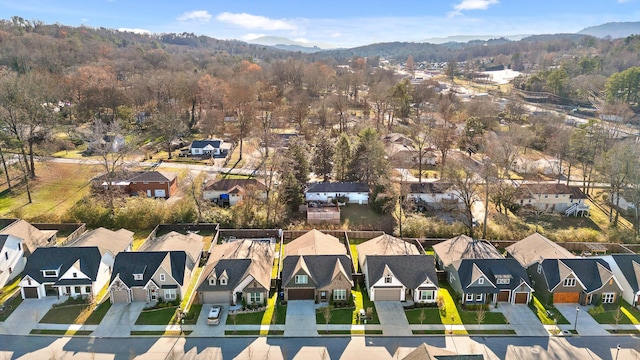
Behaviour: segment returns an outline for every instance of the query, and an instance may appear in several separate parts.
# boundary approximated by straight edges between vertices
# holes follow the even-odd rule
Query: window
[[[9,258],[8,252],[5,252],[5,259],[8,260]]]
[[[325,291],[321,291],[320,296],[322,300],[326,300],[327,294],[327,292]]]
[[[172,289],[169,289],[164,291],[164,296],[165,300],[175,300],[177,296],[176,295],[176,290]]]
[[[29,277],[27,280],[27,283],[30,287],[31,283],[31,279]]]
[[[76,286],[75,288],[74,286],[74,293],[79,294],[81,293],[81,288],[80,286]]]
[[[557,195],[556,193],[555,198],[558,198],[558,194]]]
[[[508,278],[500,278],[496,280],[497,284],[508,284],[510,283],[510,279]]]
[[[296,275],[294,280],[295,282],[295,284],[306,284],[308,283],[308,279],[307,275]]]
[[[602,302],[605,303],[613,303],[615,299],[615,293],[603,293],[602,296]]]
[[[386,275],[385,278],[384,282],[385,284],[389,284],[392,283],[392,276],[390,275]]]
[[[427,301],[435,299],[434,298],[434,291],[432,290],[421,290],[419,293],[419,300],[423,301]]]
[[[449,277],[449,282],[451,283],[455,281],[455,276],[451,273]]]
[[[576,283],[576,279],[574,278],[566,278],[563,283],[563,286],[566,287],[575,287]]]
[[[542,270],[542,265],[540,264],[538,264],[537,269],[538,274],[541,274]]]
[[[476,294],[476,302],[482,302],[483,300],[483,294]]]
[[[163,282],[167,279],[166,278],[165,274],[160,274],[160,281]]]
[[[66,287],[65,289],[65,293],[67,294],[71,294],[71,287]]]
[[[346,290],[344,289],[335,289],[333,292],[333,294],[334,300],[338,301],[342,301],[346,300]]]
[[[485,284],[484,283],[484,281],[485,279],[481,277],[478,279],[478,284],[481,285]]]
[[[252,303],[259,303],[262,301],[261,294],[262,293],[249,293],[249,301]]]
[[[74,277],[72,278],[77,278],[78,276],[76,272],[73,272],[72,276]]]
[[[210,278],[209,281],[209,285],[216,285],[216,278]]]
[[[143,280],[143,274],[133,274],[134,280]]]
[[[225,278],[221,278],[220,281],[220,285],[227,285],[227,279]]]
[[[85,293],[90,294],[92,291],[91,286],[86,286],[85,289]]]
[[[465,302],[466,301],[468,302],[473,301],[473,294],[467,293],[469,294],[466,294]]]
[[[57,270],[44,270],[44,276],[47,277],[56,277],[57,275]]]

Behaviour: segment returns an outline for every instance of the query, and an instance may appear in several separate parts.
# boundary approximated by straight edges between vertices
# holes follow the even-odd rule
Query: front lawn
[[[0,311],[0,322],[4,322],[11,314],[21,303],[23,301],[22,297],[19,294],[15,294],[17,295],[9,299],[4,302],[4,310]]]
[[[439,309],[431,307],[427,308],[421,308],[406,310],[405,314],[409,324],[442,324],[442,322]],[[420,320],[421,314],[424,313],[424,319]]]
[[[239,314],[229,314],[227,318],[226,325],[260,325],[262,321],[265,311],[257,311],[255,312],[251,312]]]
[[[484,313],[484,318],[481,324],[505,324],[507,323],[506,319],[502,313],[498,312],[491,312],[487,310]],[[464,324],[478,324],[478,311],[460,311],[460,316]]]
[[[93,303],[88,303],[87,300],[79,298],[78,299],[70,298],[63,303],[55,305],[47,312],[41,320],[40,323],[62,324],[86,324],[89,319],[93,322],[97,321],[98,324],[106,313],[103,308],[92,318]]]
[[[557,319],[557,324],[563,325],[570,324],[567,320],[558,310],[551,306],[545,306],[534,294],[530,303],[529,304],[530,309],[533,311],[540,320],[543,325],[555,325],[554,319]]]
[[[617,324],[623,325],[624,324],[637,324],[640,316],[640,311],[632,307],[624,301],[620,305],[620,310],[618,311],[618,304],[608,304],[595,307],[590,309],[589,313],[599,324],[616,324],[616,316],[618,320]]]
[[[361,289],[360,285],[357,283],[355,290],[352,290],[352,295],[354,299],[355,309],[353,309],[353,324],[358,324],[358,314],[361,309],[367,310],[368,308],[372,308],[372,319],[368,319],[367,322],[369,324],[380,324],[378,316],[375,307],[374,303],[370,300],[366,289]]]
[[[151,309],[142,311],[139,316],[135,323],[137,325],[167,325],[170,323],[176,312],[177,307],[167,307],[169,308]]]
[[[89,325],[98,325],[104,317],[110,308],[112,303],[108,300],[98,305],[98,306],[88,317],[84,323],[84,324]]]
[[[452,298],[456,294],[448,283],[442,282],[437,296],[443,296],[445,301],[445,307],[446,311],[441,312],[441,319],[443,324],[478,324],[478,312],[474,310],[465,310]],[[506,324],[506,319],[502,313],[485,311],[484,314],[484,318],[481,324]]]
[[[337,309],[333,308],[330,312],[331,314],[329,324],[352,324],[354,321],[354,312],[352,308],[343,308]],[[316,324],[326,324],[324,313],[321,309],[316,312]]]

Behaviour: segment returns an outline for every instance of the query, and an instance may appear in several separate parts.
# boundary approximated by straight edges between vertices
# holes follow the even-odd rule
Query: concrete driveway
[[[576,307],[579,307],[578,318],[576,329],[579,334],[585,336],[607,336],[612,335],[601,326],[589,315],[588,310],[591,306],[577,306],[577,304],[555,304],[556,309],[569,321],[571,325],[570,329],[574,328],[576,317]],[[560,328],[564,330],[570,328],[565,325]]]
[[[193,329],[193,331],[190,336],[195,337],[224,337],[225,333],[225,326],[228,315],[229,305],[222,306],[223,310],[220,317],[220,321],[218,325],[208,325],[207,320],[208,314],[210,309],[213,304],[204,304],[201,311],[196,324]]]
[[[132,328],[140,313],[147,304],[144,302],[133,302],[131,303],[117,303],[113,304],[100,323],[92,335],[98,337],[129,337]]]
[[[312,300],[296,300],[287,302],[287,308],[286,315],[284,336],[309,337],[318,336],[316,321],[316,317],[315,302]]]
[[[402,304],[398,301],[375,301],[374,304],[382,327],[383,335],[388,336],[411,336],[413,335],[408,323]]]
[[[500,312],[503,314],[518,336],[548,336],[549,334],[544,327],[538,318],[528,306],[523,304],[516,304],[504,303],[500,302],[497,308],[491,308],[491,312]]]
[[[28,335],[33,329],[37,329],[38,323],[51,308],[54,304],[65,301],[67,297],[58,299],[55,295],[41,299],[25,299],[13,312],[0,327],[0,333],[16,335]]]

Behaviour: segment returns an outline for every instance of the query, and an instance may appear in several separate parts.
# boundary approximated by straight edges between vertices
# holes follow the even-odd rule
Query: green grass
[[[137,251],[142,245],[150,234],[152,230],[150,229],[140,229],[136,230],[132,230],[130,231],[134,231],[134,239],[132,247],[134,251]]]
[[[279,266],[281,258],[281,256],[279,255],[278,256],[274,258],[274,262],[273,263],[271,277],[272,279],[276,279],[278,278]],[[281,246],[280,242],[277,242],[275,248],[275,254],[281,254],[280,253],[280,246]]]
[[[202,309],[202,304],[192,304],[188,311],[187,315],[184,319],[184,324],[192,325],[196,324],[199,316]],[[177,324],[177,321],[174,319],[172,319],[172,323]]]
[[[284,335],[284,331],[282,330],[269,330],[267,334],[269,336],[280,336]],[[262,336],[262,333],[261,334]]]
[[[632,324],[636,325],[640,324],[640,310],[637,309],[626,302],[621,300],[620,302],[622,305],[622,312],[628,317]]]
[[[637,324],[637,319],[640,315],[640,311],[623,302],[620,307],[620,316],[618,324]],[[616,324],[615,316],[617,311],[618,305],[612,304],[604,305],[605,312],[595,315],[591,315],[598,323],[603,324]],[[631,318],[628,316],[631,315]]]
[[[505,324],[507,323],[506,319],[503,314],[499,312],[495,312],[485,311],[484,316],[485,316],[481,324]],[[477,311],[460,311],[460,316],[464,324],[478,324]]]
[[[409,324],[421,324],[420,320],[420,315],[424,310],[425,318],[422,323],[423,324],[442,324],[442,320],[440,316],[440,312],[438,308],[421,308],[417,309],[413,309],[407,310],[406,309],[405,314]]]
[[[329,331],[325,331],[321,332],[321,334],[325,334],[342,335],[350,335],[352,331],[348,330],[327,330]]]
[[[353,324],[358,324],[357,320],[360,309],[372,308],[372,319],[367,320],[367,324],[380,324],[377,312],[376,311],[374,303],[370,300],[367,291],[362,289],[359,284],[357,284],[355,290],[352,290],[352,295],[354,299],[355,309],[353,309]]]
[[[225,331],[225,336],[228,335],[235,335],[254,336],[260,335],[260,331],[258,330],[238,330],[236,331],[232,330],[229,330]]]
[[[331,315],[329,324],[353,324],[354,320],[354,312],[352,308],[341,309],[337,309],[333,308],[331,311]],[[319,310],[316,313],[316,324],[326,324],[324,313]]]
[[[348,205],[341,207],[341,222],[349,228],[353,230],[382,230],[388,233],[392,233],[396,222],[390,214],[380,214],[375,212],[367,205],[348,204]]]
[[[412,333],[415,335],[439,335],[448,334],[448,331],[442,330],[412,330]]]
[[[542,324],[547,325],[555,325],[554,319],[557,319],[557,324],[563,325],[570,324],[565,317],[555,308],[550,306],[546,306],[538,299],[536,295],[533,295],[529,306],[536,315],[540,320]],[[551,312],[554,315],[550,318],[547,314],[547,310]]]
[[[227,318],[226,325],[260,325],[264,316],[265,311],[258,311],[256,312],[252,312],[240,314],[233,315],[229,314]],[[234,320],[234,315],[235,317],[235,323]],[[259,335],[259,330],[258,333]]]
[[[20,304],[23,300],[21,296],[17,295],[4,302],[6,309],[4,312],[0,313],[0,321],[5,321],[11,314]]]
[[[466,331],[470,334],[477,335],[485,334],[483,335],[498,335],[496,334],[505,335],[514,335],[517,333],[513,330],[468,330]]]
[[[180,308],[186,310],[184,311],[189,311],[189,308],[192,294],[198,282],[201,273],[203,269],[202,267],[198,267],[193,272],[191,276],[191,280],[186,291],[185,290],[184,296],[181,301]]]
[[[440,313],[441,319],[441,323],[447,325],[459,325],[463,324],[462,320],[459,313],[456,303],[453,297],[455,294],[448,283],[444,282],[439,283],[440,287],[438,291],[438,296],[442,296],[445,304],[444,311]]]
[[[87,312],[91,310],[91,304],[74,304],[72,305],[65,305],[51,308],[40,321],[40,323],[61,324],[80,324],[84,323],[84,319],[86,319],[85,314],[88,316]]]
[[[0,289],[0,304],[5,302],[6,301],[18,291],[19,291],[19,283],[22,278],[22,273],[21,273],[9,283]]]
[[[93,332],[91,331],[76,331],[71,333],[71,332],[64,330],[42,330],[34,329],[30,331],[30,334],[39,335],[46,335],[77,336],[84,336],[89,335]]]
[[[132,336],[178,336],[182,335],[186,336],[190,335],[193,331],[183,331],[181,334],[179,330],[177,331],[172,330],[170,331],[131,331],[130,334]]]
[[[111,306],[111,302],[107,300],[100,304],[98,306],[89,316],[84,323],[84,324],[89,325],[98,325],[104,317],[110,308]]]
[[[171,321],[176,312],[177,307],[170,307],[168,308],[157,309],[147,310],[143,310],[140,314],[135,323],[137,325],[168,325]]]
[[[614,334],[623,334],[636,335],[640,335],[640,330],[608,330],[609,333]]]

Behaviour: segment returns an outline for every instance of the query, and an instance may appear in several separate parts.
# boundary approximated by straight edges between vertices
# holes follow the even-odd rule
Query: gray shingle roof
[[[300,257],[304,258],[311,280],[316,283],[318,288],[324,287],[331,283],[331,282],[336,264],[336,260],[340,262],[347,275],[348,279],[352,280],[352,266],[351,259],[345,255],[302,255],[304,256],[288,256],[283,260],[282,275],[282,285],[285,286],[290,282],[295,273],[296,266]]]
[[[375,283],[384,276],[384,270],[387,265],[390,270],[401,283],[408,288],[415,289],[422,284],[428,279],[437,286],[438,282],[435,266],[435,261],[432,255],[399,255],[395,256],[391,255],[386,256],[370,255],[366,257],[367,271],[367,278],[370,284]]]
[[[351,182],[323,182],[319,183],[311,183],[307,185],[307,189],[304,193],[311,192],[325,192],[330,193],[337,192],[341,193],[358,192],[368,192],[369,190],[367,185],[363,183]]]
[[[214,182],[210,182],[205,186],[204,190],[211,191],[229,191],[236,187],[241,188],[246,190],[247,187],[252,186],[259,190],[266,190],[266,186],[261,182],[256,179],[221,179]]]
[[[57,247],[37,248],[31,255],[28,260],[24,270],[24,276],[28,276],[40,283],[45,282],[52,282],[57,283],[59,279],[49,278],[45,278],[41,270],[55,270],[59,269],[58,276],[62,276],[72,266],[79,261],[80,270],[91,279],[91,283],[96,280],[102,256],[97,246],[92,247]]]
[[[111,278],[111,282],[119,275],[120,280],[124,282],[129,288],[145,286],[160,266],[165,258],[169,255],[171,268],[166,270],[171,272],[172,277],[182,286],[185,279],[186,252],[182,251],[160,251],[158,252],[121,252],[116,256]],[[134,280],[133,274],[143,272],[143,280]]]
[[[220,148],[221,145],[223,141],[218,139],[214,139],[210,140],[196,140],[191,143],[190,148],[203,148],[208,145],[210,145],[215,148]]]
[[[630,285],[634,293],[637,293],[640,289],[640,279],[637,274],[636,269],[640,264],[640,254],[613,254],[611,256],[618,266],[620,270]],[[634,267],[634,262],[637,264]]]
[[[543,268],[546,279],[550,290],[556,287],[560,282],[564,280],[564,271],[563,265],[572,271],[580,281],[586,288],[585,291],[588,293],[598,289],[604,285],[604,281],[609,280],[607,275],[605,279],[600,271],[599,264],[607,270],[612,276],[609,264],[605,260],[594,258],[575,258],[573,259],[546,259],[541,263]]]
[[[228,281],[227,281],[226,285],[221,285],[219,281],[216,281],[216,285],[210,285],[208,279],[211,275],[211,271],[206,275],[201,283],[198,287],[197,291],[226,291],[233,290],[245,277],[252,261],[251,259],[220,259],[211,270],[215,270],[217,279],[219,279],[223,273],[226,273]]]
[[[0,251],[3,248],[9,235],[3,234],[1,235],[0,236]]]
[[[476,286],[473,287],[474,291],[480,290],[487,293],[497,293],[501,290],[512,290],[519,286],[523,281],[531,287],[528,275],[525,270],[518,261],[512,258],[504,259],[465,259],[461,261],[457,268],[459,278],[463,289],[477,280],[478,276],[478,271],[485,275],[486,277],[495,287],[490,285],[482,287]],[[497,284],[496,277],[508,275],[512,278],[509,284]]]
[[[507,247],[506,250],[512,257],[519,261],[522,266],[526,268],[535,263],[545,259],[576,258],[572,253],[561,246],[541,235],[537,233],[535,233]]]
[[[464,259],[498,259],[503,258],[502,256],[492,244],[484,240],[473,239],[465,235],[460,235],[458,236],[444,241],[433,246],[434,251],[440,261],[442,261],[444,267],[448,266],[453,262]]]

